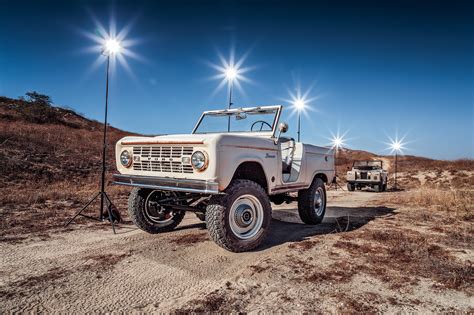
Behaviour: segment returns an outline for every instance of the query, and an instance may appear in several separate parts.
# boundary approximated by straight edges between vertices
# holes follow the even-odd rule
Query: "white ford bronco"
[[[276,204],[297,200],[299,216],[305,224],[319,224],[323,219],[326,208],[326,196],[325,183],[331,182],[335,174],[333,149],[305,144],[280,136],[289,129],[286,123],[278,123],[283,106],[263,106],[257,107],[207,111],[203,113],[191,134],[148,137],[125,137],[116,144],[116,163],[119,174],[114,174],[114,183],[134,187],[130,195],[128,210],[132,220],[141,229],[150,233],[158,233],[172,230],[181,222],[186,212],[194,212],[200,220],[205,221],[211,238],[220,246],[230,251],[239,252],[253,249],[261,244],[268,232],[272,215],[271,201]]]

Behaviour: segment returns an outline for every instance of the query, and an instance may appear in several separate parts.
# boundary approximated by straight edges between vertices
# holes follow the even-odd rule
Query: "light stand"
[[[300,134],[301,118],[301,109],[298,109],[298,124],[297,137],[299,143],[300,141]]]
[[[305,99],[298,96],[297,98],[292,96],[293,97],[292,104],[293,108],[297,111],[298,116],[297,127],[297,142],[300,142],[301,138],[301,112],[304,111],[307,106],[306,101]]]
[[[103,140],[102,161],[101,184],[101,188],[99,192],[90,200],[86,203],[84,207],[80,210],[66,223],[65,228],[76,218],[80,216],[93,220],[100,221],[104,221],[104,208],[107,203],[108,218],[112,226],[114,234],[116,234],[115,227],[115,221],[120,222],[120,216],[116,208],[107,194],[105,190],[106,164],[107,140],[107,125],[108,103],[109,72],[110,58],[110,54],[114,52],[110,50],[104,50],[103,54],[107,56],[106,77],[106,86],[105,109],[104,121]],[[90,206],[100,195],[100,207],[99,218],[97,218],[83,214],[82,212]]]
[[[402,143],[403,139],[399,140],[398,141],[398,137],[393,141],[392,139],[391,142],[390,147],[393,153],[394,151],[395,155],[395,166],[394,181],[394,185],[393,190],[397,190],[398,189],[397,185],[398,159],[398,153],[401,152],[403,153],[402,149],[404,149],[404,144]]]
[[[229,99],[228,108],[229,110],[232,106],[233,105],[232,100],[232,94],[233,84],[233,80],[232,77],[229,81]],[[228,119],[228,132],[230,132],[230,128],[231,118],[229,114]]]
[[[331,142],[332,144],[331,148],[336,150],[335,151],[334,158],[335,159],[334,163],[335,171],[335,176],[334,176],[330,187],[333,187],[336,191],[338,188],[338,186],[341,190],[345,190],[337,183],[337,164],[338,154],[341,148],[343,149],[345,143],[344,139],[344,135],[340,136],[338,131],[338,133],[332,137]]]
[[[337,179],[337,161],[339,149],[339,145],[336,145],[335,160],[335,175],[333,179],[330,187],[333,187],[337,192],[338,187],[342,190],[344,190],[343,187],[338,184]]]
[[[394,190],[397,190],[397,174],[398,158],[398,153],[396,150],[395,155],[395,166],[394,183]]]

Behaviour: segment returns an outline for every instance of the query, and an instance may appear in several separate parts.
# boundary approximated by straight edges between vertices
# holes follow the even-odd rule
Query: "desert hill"
[[[0,97],[0,166],[2,170],[0,181],[2,185],[23,184],[27,181],[32,181],[43,184],[61,181],[77,181],[93,175],[99,170],[103,132],[101,123],[86,118],[69,109],[54,107],[48,104],[18,100]],[[109,160],[113,162],[113,145],[120,138],[129,133],[110,127],[108,135],[109,149]]]
[[[46,228],[53,228],[61,226],[66,218],[70,215],[99,188],[98,181],[100,172],[103,134],[103,124],[86,118],[70,109],[52,106],[48,102],[33,100],[12,99],[0,96],[0,167],[2,171],[0,175],[0,216],[2,216],[0,237],[5,233],[14,234],[26,232],[40,232]],[[108,134],[108,169],[112,172],[115,168],[113,147],[118,139],[131,133],[110,127]],[[120,193],[120,187],[111,187],[111,193],[123,207],[126,200],[126,192]]]

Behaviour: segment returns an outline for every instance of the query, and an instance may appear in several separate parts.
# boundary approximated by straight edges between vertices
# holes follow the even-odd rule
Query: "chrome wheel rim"
[[[316,190],[314,197],[314,209],[317,216],[321,216],[324,210],[324,206],[325,202],[324,198],[324,191],[322,187],[318,187]]]
[[[252,195],[242,195],[233,202],[229,214],[229,225],[234,235],[238,238],[244,240],[254,237],[260,230],[262,226],[264,214],[263,207],[258,198]]]
[[[145,201],[144,209],[146,217],[151,221],[155,223],[161,224],[165,224],[173,220],[174,214],[172,210],[169,210],[163,207],[159,204],[159,200],[162,194],[158,191],[152,191],[147,197]]]

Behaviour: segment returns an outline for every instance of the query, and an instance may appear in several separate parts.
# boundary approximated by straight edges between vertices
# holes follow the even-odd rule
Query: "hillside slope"
[[[42,184],[63,181],[80,180],[95,174],[99,170],[103,132],[101,123],[87,119],[70,110],[42,104],[10,99],[1,97],[0,102],[0,166],[2,170],[0,181],[2,185],[23,184],[27,181],[33,181],[37,184]],[[126,132],[110,127],[108,135],[108,140],[111,150],[108,150],[108,160],[113,162],[113,146],[118,139],[126,135]]]
[[[99,188],[98,181],[101,168],[101,160],[103,133],[103,124],[83,117],[71,110],[37,103],[0,97],[0,169],[0,215],[2,216],[0,237],[3,233],[14,234],[25,232],[38,232],[48,228],[60,227],[64,220],[70,215]],[[110,127],[108,135],[108,168],[112,172],[115,168],[113,148],[117,140],[131,133]],[[125,207],[126,191],[112,185],[109,190],[121,207]],[[97,207],[90,211],[97,213]]]

